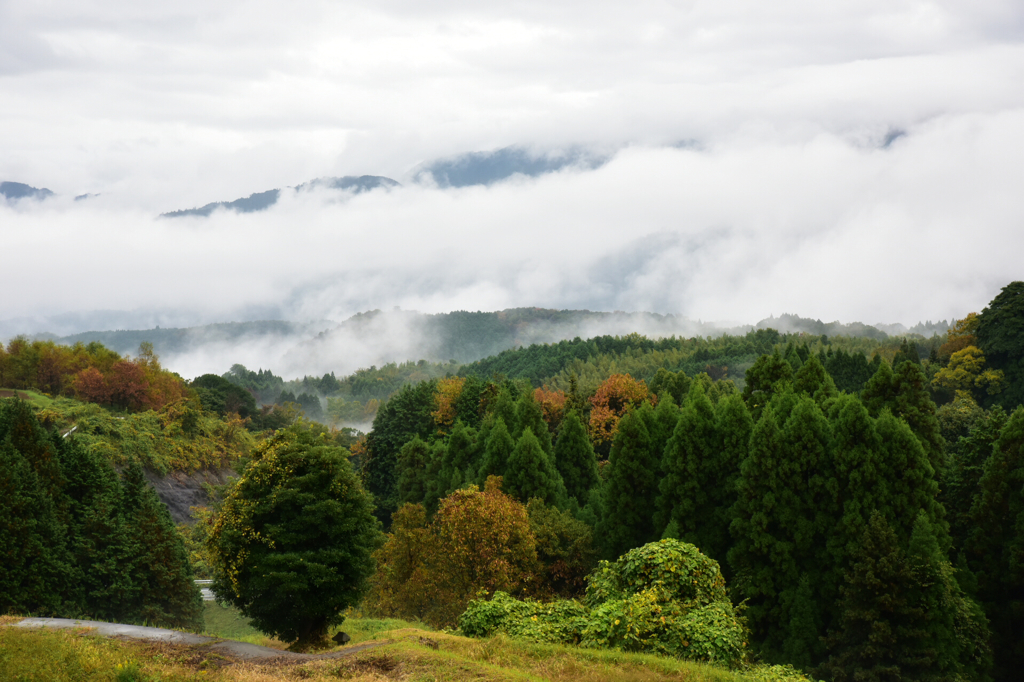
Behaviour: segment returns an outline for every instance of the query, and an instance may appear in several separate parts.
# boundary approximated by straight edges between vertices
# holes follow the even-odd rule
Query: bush
[[[514,637],[544,642],[579,643],[584,646],[667,655],[684,659],[733,663],[741,659],[746,643],[747,632],[729,600],[718,564],[700,553],[693,545],[676,540],[666,539],[630,551],[613,563],[603,562],[588,580],[587,607],[576,602],[560,600],[545,604],[532,601],[519,601],[500,591],[490,601],[474,600],[459,620],[460,631],[469,636],[488,636],[500,631]]]

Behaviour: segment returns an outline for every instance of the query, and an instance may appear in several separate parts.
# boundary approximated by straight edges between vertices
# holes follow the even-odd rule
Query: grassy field
[[[218,682],[265,682],[291,680],[352,680],[363,682],[390,680],[416,682],[498,680],[550,680],[558,682],[654,682],[668,680],[691,682],[735,682],[797,679],[767,668],[738,672],[656,656],[528,643],[499,636],[483,640],[454,636],[402,621],[350,617],[342,627],[354,639],[347,647],[377,642],[381,645],[342,658],[311,660],[304,662],[271,661],[258,664],[231,661],[200,646],[143,643],[90,636],[87,631],[32,631],[0,627],[0,679],[21,682],[156,682],[212,680]],[[207,633],[280,648],[284,646],[255,632],[232,610],[207,603]],[[17,618],[1,617],[0,624],[14,622]]]
[[[44,394],[32,389],[15,389],[0,388],[0,398],[5,398],[17,396],[28,402],[34,407],[38,409],[42,409],[50,407],[53,403],[53,399]]]

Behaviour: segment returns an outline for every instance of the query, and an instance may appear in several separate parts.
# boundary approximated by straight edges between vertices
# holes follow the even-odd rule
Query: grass
[[[486,640],[465,638],[394,619],[372,619],[353,612],[342,627],[353,639],[347,647],[379,641],[380,645],[341,658],[310,660],[299,664],[278,660],[258,664],[229,660],[205,647],[108,639],[90,636],[87,630],[69,631],[25,630],[1,626],[19,619],[0,616],[0,679],[15,682],[158,682],[211,680],[215,682],[277,682],[300,679],[321,681],[342,679],[365,682],[389,680],[415,682],[465,682],[480,680],[579,682],[753,682],[785,679],[763,668],[756,677],[711,666],[656,656],[528,643],[500,635]],[[260,644],[275,642],[278,648],[285,646],[256,632],[234,611],[208,601],[206,608],[208,634]]]
[[[13,397],[16,395],[29,403],[37,409],[44,409],[52,406],[54,399],[47,395],[33,389],[14,389],[0,388],[0,398]]]

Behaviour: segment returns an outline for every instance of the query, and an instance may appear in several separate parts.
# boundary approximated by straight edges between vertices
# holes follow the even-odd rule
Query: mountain
[[[493,184],[517,174],[533,177],[574,166],[592,169],[601,166],[608,159],[576,148],[562,153],[537,155],[520,146],[511,146],[493,151],[468,153],[434,161],[421,168],[414,176],[420,182],[430,178],[438,187],[458,187]]]
[[[53,196],[54,193],[50,190],[45,188],[37,188],[23,183],[15,182],[5,181],[0,183],[0,196],[3,196],[7,201],[28,198],[41,200]]]
[[[278,201],[283,190],[279,189],[272,189],[266,191],[252,194],[246,197],[227,202],[212,202],[201,207],[174,211],[161,214],[161,217],[172,218],[190,216],[198,216],[205,217],[219,209],[233,210],[239,213],[250,213],[267,209]],[[380,188],[390,188],[399,186],[398,182],[387,177],[364,175],[360,176],[328,177],[320,178],[301,184],[291,189],[297,192],[319,189],[329,189],[347,191],[355,194]]]

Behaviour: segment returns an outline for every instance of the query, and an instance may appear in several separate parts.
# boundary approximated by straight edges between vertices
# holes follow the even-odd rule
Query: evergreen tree
[[[871,515],[854,552],[841,589],[839,627],[828,636],[830,656],[820,671],[836,680],[984,680],[990,660],[984,616],[976,605],[962,593],[953,576],[953,570],[940,548],[932,523],[923,511],[916,516],[909,542],[904,544],[879,510]]]
[[[778,354],[777,350],[770,355],[761,355],[745,373],[745,387],[743,393],[743,398],[757,421],[764,407],[775,393],[780,391],[783,384],[791,382],[794,374],[792,366]]]
[[[660,460],[664,454],[666,446],[673,434],[680,415],[680,410],[672,397],[669,393],[664,399],[659,400],[657,407],[652,407],[650,403],[645,402],[638,408],[650,435],[653,452]]]
[[[431,453],[430,446],[418,436],[416,436],[403,446],[399,454],[399,463],[400,471],[397,487],[398,502],[400,506],[407,503],[416,504],[423,503],[427,496],[428,475]]]
[[[928,645],[925,610],[920,602],[916,603],[911,592],[920,585],[917,574],[893,531],[881,513],[875,512],[871,516],[853,556],[851,568],[846,573],[842,588],[840,628],[828,637],[829,659],[821,672],[835,681],[894,682],[905,679],[920,680],[930,677],[929,661],[926,655]]]
[[[911,362],[901,363],[895,373],[887,363],[882,362],[862,394],[862,399],[872,417],[877,417],[887,408],[896,416],[906,421],[927,452],[930,461],[937,475],[942,476],[946,470],[943,441],[934,403],[931,399],[926,379],[920,366]]]
[[[525,503],[534,498],[538,498],[550,505],[559,506],[565,504],[565,487],[559,474],[553,463],[534,434],[531,427],[527,426],[509,458],[503,485],[506,494]]]
[[[1024,640],[1019,636],[1024,630],[1024,407],[1018,407],[1011,415],[985,464],[971,511],[973,527],[965,548],[969,565],[978,580],[978,596],[990,621],[993,634],[992,642],[995,659],[995,679],[1010,680],[1024,668]]]
[[[1015,281],[1004,287],[1001,291],[978,316],[978,323],[975,333],[979,345],[992,369],[1004,371],[1007,388],[993,400],[1009,410],[1024,403],[1024,281]]]
[[[750,617],[755,634],[761,641],[764,653],[770,658],[778,658],[785,649],[800,648],[786,642],[797,590],[805,577],[814,596],[813,603],[820,612],[814,617],[826,623],[824,613],[830,594],[829,560],[825,552],[826,540],[834,530],[834,509],[827,473],[831,465],[831,426],[811,398],[800,396],[784,426],[778,425],[774,405],[769,405],[753,429],[748,456],[742,465],[731,530],[736,541],[728,557],[736,577],[734,584],[751,602]],[[816,642],[802,642],[799,646],[817,648]]]
[[[726,560],[733,543],[730,528],[732,520],[732,507],[737,498],[741,464],[747,458],[754,422],[739,393],[734,393],[720,400],[716,407],[716,419],[718,435],[718,446],[715,457],[707,464],[714,482],[709,491],[709,505],[712,511],[712,518],[709,523],[707,554],[718,560],[728,580],[732,578],[730,568]]]
[[[521,432],[519,428],[516,416],[516,402],[512,395],[508,385],[503,384],[499,389],[491,412],[495,419],[499,418],[503,420],[510,433],[515,434]]]
[[[984,465],[993,452],[993,448],[1008,420],[1008,415],[1000,406],[996,406],[976,423],[966,436],[960,439],[951,459],[949,475],[943,493],[942,501],[947,513],[953,545],[960,555],[974,527],[971,517],[971,508],[975,497],[979,492],[979,485],[984,469]]]
[[[167,508],[148,484],[138,463],[133,461],[123,473],[123,515],[130,520],[131,543],[138,548],[130,569],[130,580],[137,592],[137,602],[133,611],[142,622],[158,624],[168,627],[195,631],[201,629],[203,608],[200,590],[194,585],[191,565],[184,544],[171,519]]]
[[[344,452],[313,433],[292,427],[261,443],[224,502],[212,530],[209,543],[215,566],[214,591],[220,599],[231,601],[259,630],[293,643],[292,648],[301,650],[325,643],[328,627],[342,623],[345,609],[359,602],[374,566],[371,555],[382,537],[372,512],[372,498],[363,489]]]
[[[590,490],[599,484],[599,477],[596,456],[583,424],[576,411],[570,411],[562,421],[560,433],[555,444],[555,464],[563,480],[568,495],[577,501],[581,507],[587,504]]]
[[[551,435],[543,416],[543,410],[534,398],[532,392],[524,391],[515,404],[516,428],[512,433],[517,442],[522,436],[526,429],[530,429],[533,433],[541,447],[549,457],[553,456],[553,449]]]
[[[476,457],[476,442],[474,430],[466,426],[461,420],[457,420],[447,441],[445,453],[438,479],[439,490],[443,488],[444,495],[449,494],[460,487],[470,479],[470,470],[474,466]]]
[[[603,507],[597,535],[604,556],[611,558],[617,557],[629,550],[660,538],[662,528],[656,528],[654,521],[660,474],[660,463],[651,450],[650,436],[642,418],[633,410],[628,410],[621,419],[610,452],[607,477],[601,494]]]
[[[81,446],[75,438],[64,439],[59,453],[62,468],[66,477],[65,492],[69,506],[68,543],[75,569],[74,575],[79,587],[78,600],[83,614],[92,619],[126,623],[146,621],[138,611],[142,586],[133,582],[133,571],[128,569],[137,561],[141,548],[134,528],[135,519],[125,514],[122,487],[117,473],[109,462]]]
[[[66,529],[63,511],[55,504],[50,483],[60,473],[51,464],[54,445],[38,425],[27,404],[18,399],[0,400],[0,557],[0,613],[21,613],[60,614],[69,596],[73,597],[74,580],[68,580],[72,562],[66,548]]]
[[[718,433],[716,427],[714,408],[705,394],[702,383],[694,382],[687,400],[681,411],[672,436],[664,452],[661,468],[664,474],[660,481],[658,501],[659,525],[664,526],[673,521],[677,538],[695,545],[707,556],[719,560],[723,558],[719,553],[722,548],[721,538],[715,537],[714,510],[711,504],[709,491],[718,482],[713,478],[716,473],[710,466],[718,451]],[[709,543],[719,545],[712,549]]]
[[[803,361],[794,344],[790,342],[787,347],[783,357],[786,362],[790,365],[794,374],[802,367]]]
[[[515,443],[502,417],[495,417],[490,427],[485,444],[485,450],[477,477],[480,484],[485,483],[489,476],[498,476],[505,477],[509,459],[515,447]]]
[[[834,382],[817,356],[810,356],[800,369],[795,375],[793,385],[794,391],[805,393],[813,398],[823,410],[827,410],[829,402],[839,394]]]

